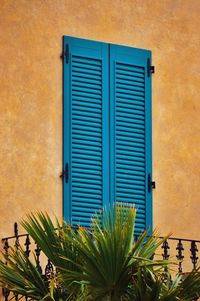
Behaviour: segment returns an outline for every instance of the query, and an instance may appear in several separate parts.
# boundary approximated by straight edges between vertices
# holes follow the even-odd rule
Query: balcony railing
[[[196,268],[199,257],[200,240],[193,240],[181,238],[174,237],[170,237],[162,243],[155,256],[158,259],[177,261],[177,272],[183,273],[187,273]],[[31,253],[34,253],[36,261],[36,266],[39,272],[44,275],[48,278],[51,274],[54,268],[52,264],[49,259],[45,257],[38,245],[33,241],[30,238],[29,234],[19,234],[18,228],[18,224],[16,222],[14,225],[14,235],[2,239],[3,249],[5,255],[5,259],[9,254],[9,248],[15,246],[16,250],[20,246],[24,248],[24,250],[28,257],[31,256]],[[3,289],[3,301],[9,301],[14,300],[18,301],[21,299],[18,295],[10,293],[9,291]],[[25,300],[29,300],[26,296]]]

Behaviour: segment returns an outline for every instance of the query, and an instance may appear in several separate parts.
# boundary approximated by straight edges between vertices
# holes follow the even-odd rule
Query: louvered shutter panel
[[[136,226],[135,231],[137,235],[148,226],[151,232],[152,218],[152,199],[151,192],[148,191],[148,175],[152,173],[151,160],[151,76],[148,76],[147,67],[147,60],[152,58],[150,51],[115,45],[110,45],[110,118],[111,122],[110,133],[110,148],[111,152],[110,163],[110,172],[111,170],[110,181],[111,185],[110,196],[111,202],[123,202],[128,204],[134,204],[137,209]]]
[[[108,164],[109,153],[108,120],[109,109],[108,104],[108,45],[103,43],[91,41],[68,37],[64,37],[64,49],[67,49],[69,57],[64,59],[64,115],[63,119],[64,125],[64,131],[63,135],[64,147],[63,161],[64,165],[68,164],[69,168],[69,177],[68,181],[64,180],[64,219],[74,225],[80,224],[84,226],[90,226],[90,220],[93,215],[101,211],[103,206],[109,201]]]

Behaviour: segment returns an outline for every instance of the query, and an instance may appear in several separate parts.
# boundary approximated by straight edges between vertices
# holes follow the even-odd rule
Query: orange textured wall
[[[68,35],[143,48],[152,50],[156,72],[153,78],[153,143],[154,175],[157,185],[154,195],[154,225],[158,227],[163,235],[171,230],[174,235],[199,239],[200,193],[200,104],[199,100],[200,88],[200,37],[199,33],[200,23],[200,0],[142,0],[76,0],[0,0],[0,142],[0,237],[11,234],[13,222],[25,216],[26,212],[40,209],[61,216],[62,208],[62,190],[60,177],[62,152],[62,66],[60,58],[63,35]]]

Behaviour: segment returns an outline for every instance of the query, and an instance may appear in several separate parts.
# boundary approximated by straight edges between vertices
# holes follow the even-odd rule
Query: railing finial
[[[181,274],[183,270],[182,267],[182,261],[184,257],[183,254],[184,248],[182,242],[182,241],[183,240],[179,239],[176,249],[178,251],[178,255],[176,255],[176,256],[179,261],[179,266],[178,270]]]
[[[191,247],[190,252],[191,250],[191,255],[190,257],[194,267],[194,269],[196,269],[196,265],[198,260],[197,253],[198,253],[198,249],[197,246],[196,241],[192,240],[194,241],[191,241]]]
[[[14,235],[17,236],[18,236],[18,225],[16,221],[14,224]]]

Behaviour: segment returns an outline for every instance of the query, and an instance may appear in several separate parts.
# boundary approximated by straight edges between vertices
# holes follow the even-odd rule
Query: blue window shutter
[[[109,177],[108,173],[109,157],[109,134],[108,130],[109,126],[109,109],[108,96],[109,89],[108,70],[109,66],[108,57],[108,45],[103,43],[68,37],[64,37],[63,47],[66,52],[66,56],[63,60],[64,105],[63,121],[64,125],[63,130],[63,160],[64,168],[68,163],[69,173],[68,180],[64,179],[63,193],[64,201],[64,219],[72,224],[80,224],[84,226],[90,226],[90,218],[104,207],[109,200]]]
[[[150,51],[115,45],[110,45],[110,118],[111,122],[110,127],[110,202],[124,202],[128,204],[134,204],[137,209],[136,226],[135,232],[139,233],[146,228],[152,229],[152,192],[148,190],[148,175],[152,173],[151,126],[151,76],[148,76],[147,64],[147,60],[152,58]]]

